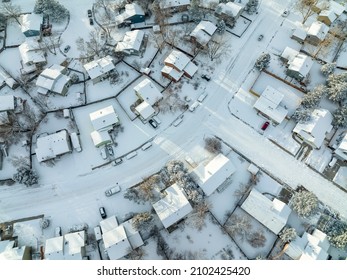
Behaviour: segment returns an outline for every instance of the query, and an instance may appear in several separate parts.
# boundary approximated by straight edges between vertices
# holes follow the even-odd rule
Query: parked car
[[[264,34],[263,36],[262,34],[258,36],[258,41],[260,41],[264,38]]]
[[[117,159],[113,161],[112,160],[112,165],[115,166],[120,164],[124,161],[123,160],[122,158],[119,158]]]
[[[271,122],[268,121],[264,122],[264,123],[261,128],[261,130],[265,131],[268,127],[270,124],[270,123]]]
[[[289,10],[284,10],[282,14],[282,17],[287,17],[289,14],[290,13]]]
[[[55,228],[55,237],[58,237],[62,235],[61,227],[59,226]]]
[[[92,18],[89,18],[89,21],[90,25],[94,25],[94,22]]]
[[[101,216],[104,220],[107,216],[107,215],[104,207],[100,207],[99,210]]]
[[[107,145],[106,147],[109,155],[112,156],[114,155],[114,153],[113,149],[111,145]]]
[[[105,147],[101,147],[100,149],[100,153],[103,159],[106,160],[107,159],[107,155],[106,148]]]
[[[148,121],[151,126],[155,129],[159,126],[158,125],[153,119],[151,119]]]
[[[119,192],[121,191],[119,190],[121,190],[119,185],[117,184],[116,186],[112,187],[109,189],[105,191],[105,195],[108,197],[109,197]]]
[[[68,46],[65,46],[64,51],[64,53],[66,53],[70,50],[71,46],[70,45],[66,45]]]
[[[93,17],[92,16],[92,12],[89,8],[87,11],[87,13],[89,18]]]
[[[194,112],[195,110],[200,104],[198,101],[196,101],[189,107],[189,111]]]
[[[201,74],[201,78],[205,79],[206,81],[210,81],[211,79],[212,78],[208,75],[204,74],[202,76]]]
[[[201,102],[207,97],[207,93],[204,93],[200,95],[197,100],[200,102]]]

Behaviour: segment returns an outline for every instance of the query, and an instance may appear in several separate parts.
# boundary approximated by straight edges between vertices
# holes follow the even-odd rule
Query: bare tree
[[[104,50],[104,45],[102,41],[100,40],[99,31],[101,30],[94,30],[96,31],[91,31],[89,34],[89,41],[85,41],[82,37],[78,37],[76,41],[77,49],[81,52],[81,56],[82,58],[98,56],[99,57],[101,56]]]
[[[20,21],[18,19],[21,13],[21,7],[18,5],[13,4],[10,2],[8,3],[3,3],[0,7],[0,12],[7,18],[11,18],[15,19],[18,24],[21,25]]]
[[[191,219],[187,221],[192,224],[198,231],[201,231],[202,229],[205,225],[205,219],[211,205],[209,204],[205,201],[200,201],[202,202],[197,203],[194,208],[194,212],[191,215]]]
[[[296,3],[295,8],[302,16],[303,17],[302,24],[304,24],[317,10],[317,6],[320,6],[320,10],[323,10],[328,8],[330,3],[324,0],[298,0]]]
[[[208,137],[206,138],[205,139],[205,149],[210,152],[214,154],[216,154],[220,153],[222,149],[222,145],[220,140],[214,137]]]
[[[139,247],[137,248],[133,250],[134,249],[129,249],[128,253],[125,258],[131,260],[142,260],[146,254],[145,249],[144,251],[143,247]]]
[[[242,240],[243,239],[247,236],[252,227],[251,221],[250,220],[248,216],[243,215],[243,216],[234,214],[234,215],[230,217],[228,221],[226,222],[225,227],[226,231],[233,237],[240,236]]]
[[[231,47],[229,43],[225,38],[221,37],[217,38],[217,40],[210,40],[206,46],[207,47],[203,50],[211,60],[211,61],[218,60],[223,56],[229,54],[231,50]]]
[[[149,36],[150,37],[150,41],[153,42],[158,49],[160,54],[161,52],[162,54],[162,50],[165,44],[163,37],[161,34],[156,34],[153,32],[151,32]]]
[[[57,51],[56,49],[62,42],[60,41],[59,43],[59,35],[56,33],[52,33],[52,35],[50,36],[46,36],[41,38],[39,42],[39,45],[42,50],[50,52],[52,54],[57,55]]]
[[[261,230],[259,230],[251,233],[247,236],[247,240],[251,246],[255,248],[262,247],[265,245],[266,239],[266,238],[263,231]]]

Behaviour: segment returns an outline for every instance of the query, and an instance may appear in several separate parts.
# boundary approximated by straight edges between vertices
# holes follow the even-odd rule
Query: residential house
[[[145,34],[142,30],[132,30],[134,31],[130,31],[126,32],[124,38],[123,36],[123,40],[118,42],[115,48],[115,52],[118,53],[122,53],[126,55],[140,55],[140,53],[143,47],[144,38]]]
[[[336,1],[331,0],[329,1],[318,1],[317,5],[313,6],[312,10],[318,14],[320,15],[323,11],[332,11],[336,16],[337,17],[341,16],[344,12],[345,10],[344,6],[336,2]]]
[[[177,50],[173,50],[169,55],[164,61],[165,66],[162,68],[161,72],[163,76],[176,82],[180,80],[180,79],[183,75],[191,79],[196,72],[198,68],[190,59],[188,56],[181,52]]]
[[[347,133],[345,133],[343,137],[339,142],[337,147],[336,148],[334,152],[334,156],[343,161],[347,161]]]
[[[37,147],[35,151],[38,162],[41,162],[55,158],[66,153],[72,152],[71,144],[68,132],[65,130],[61,130],[61,131],[51,134],[43,136],[37,138]]]
[[[329,26],[335,21],[337,17],[335,13],[331,10],[322,10],[324,11],[320,12],[317,18],[317,20]]]
[[[334,182],[346,190],[347,190],[347,166],[340,166],[337,171],[333,179],[333,183]]]
[[[87,72],[89,76],[92,80],[94,85],[95,84],[108,78],[111,73],[115,70],[115,65],[113,64],[113,60],[111,56],[108,55],[108,56],[92,61],[86,64],[84,64],[84,67]]]
[[[206,196],[211,195],[217,188],[222,186],[225,183],[227,183],[229,178],[235,173],[236,169],[234,165],[227,157],[220,153],[211,160],[206,164],[202,163],[197,166],[191,173],[191,175],[194,180],[198,185],[204,192]]]
[[[219,17],[225,17],[231,16],[235,18],[235,20],[237,20],[244,10],[244,6],[236,2],[228,2],[226,3],[220,3],[215,10],[215,14]]]
[[[253,106],[258,112],[274,121],[277,124],[279,124],[284,120],[288,113],[288,111],[281,103],[284,97],[284,94],[283,94],[277,90],[270,86],[267,86],[266,88]]]
[[[330,247],[330,244],[327,235],[318,229],[314,229],[311,235],[305,231],[302,237],[297,236],[290,242],[288,247],[285,251],[285,254],[289,256],[291,259],[298,260],[327,260],[329,257],[328,251]]]
[[[177,223],[190,213],[193,209],[186,197],[185,192],[176,184],[174,184],[164,190],[165,197],[152,205],[159,218],[166,229]]]
[[[36,70],[41,68],[42,66],[47,64],[46,55],[45,51],[42,48],[39,44],[36,38],[27,38],[24,43],[21,44],[18,49],[21,57],[21,61],[23,69],[24,70],[22,70],[24,74],[33,72]]]
[[[113,129],[116,126],[120,125],[120,121],[118,116],[114,110],[113,106],[111,105],[109,106],[89,114],[92,125],[93,125],[94,131],[91,132],[91,137],[93,142],[96,147],[102,146],[112,142],[111,138],[108,131]]]
[[[285,203],[275,198],[272,201],[256,189],[253,188],[241,206],[242,209],[257,220],[275,234],[278,235],[283,228],[287,223],[291,210]]]
[[[327,134],[331,132],[333,126],[331,125],[333,118],[332,114],[326,109],[315,109],[312,113],[311,119],[304,123],[297,123],[293,130],[294,135],[301,139],[304,142],[308,144],[314,148],[319,149],[323,143],[324,140]]]
[[[117,25],[119,26],[123,26],[125,24],[129,24],[127,25],[143,22],[145,21],[145,14],[141,6],[136,3],[132,3],[130,4],[126,4],[125,7],[125,11],[117,16],[116,16],[115,20]]]
[[[85,245],[86,246],[87,235],[85,231],[77,231],[79,232],[69,233],[58,237],[50,238],[46,240],[44,255],[44,259],[49,260],[82,260],[86,255]]]
[[[190,0],[161,0],[159,3],[159,5],[160,9],[165,11],[172,12],[178,12],[187,11],[190,6]]]
[[[295,50],[287,46],[281,55],[281,59],[287,64],[286,74],[291,77],[296,79],[299,81],[301,81],[305,79],[310,71],[313,65],[313,61],[311,58],[306,55],[302,54]]]
[[[16,97],[12,95],[7,95],[3,96],[0,96],[0,124],[4,124],[9,123],[9,119],[8,112],[11,111],[15,113],[19,113],[22,112],[23,108],[23,101],[20,97]]]
[[[134,88],[135,93],[141,102],[140,104],[135,107],[135,112],[139,115],[142,120],[146,120],[148,119],[155,114],[155,110],[152,105],[154,105],[163,98],[163,96],[159,90],[157,88],[152,82],[152,81],[147,78],[141,82],[137,85]]]
[[[190,34],[191,40],[196,43],[200,46],[202,47],[206,46],[209,41],[210,41],[212,36],[215,32],[217,28],[212,22],[203,20],[205,21],[203,21],[200,22]]]
[[[16,241],[12,240],[5,240],[1,241],[0,239],[0,261],[7,260],[31,260],[31,250],[30,246],[23,246],[19,247],[16,245]]]
[[[16,89],[19,85],[19,83],[14,79],[12,77],[5,69],[0,66],[0,89],[7,85],[8,87],[12,89]]]
[[[307,30],[303,27],[299,27],[295,29],[291,37],[293,39],[302,44],[305,42],[307,35]]]
[[[143,245],[144,243],[140,234],[133,226],[131,219],[119,225],[117,220],[115,216],[113,216],[108,218],[101,221],[100,225],[102,232],[102,237],[107,255],[108,255],[109,259],[114,260],[122,258],[128,254],[133,250]]]
[[[198,5],[202,8],[214,10],[218,5],[219,4],[219,0],[200,0]]]
[[[43,19],[41,14],[37,14],[31,13],[33,14],[25,14],[21,16],[21,30],[23,34],[27,37],[40,36],[41,32],[41,26]]]
[[[71,78],[66,75],[67,69],[61,65],[53,64],[53,65],[43,71],[39,76],[36,82],[36,86],[38,87],[37,91],[41,94],[46,95],[49,93],[53,93],[61,95],[66,95],[71,84]]]
[[[312,45],[317,46],[323,41],[324,41],[328,33],[329,29],[329,27],[325,24],[321,22],[316,21],[312,23],[307,32],[306,42],[307,42]]]

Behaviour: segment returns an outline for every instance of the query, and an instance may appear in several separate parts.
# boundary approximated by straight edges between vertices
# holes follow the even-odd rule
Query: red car
[[[261,130],[265,131],[270,124],[269,121],[267,121],[262,125]]]

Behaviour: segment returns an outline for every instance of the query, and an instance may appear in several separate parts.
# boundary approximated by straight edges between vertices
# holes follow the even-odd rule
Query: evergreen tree
[[[308,191],[298,191],[300,192],[296,192],[296,193],[292,199],[291,204],[292,207],[295,212],[301,217],[309,217],[314,214],[318,207],[318,200],[317,196],[313,193]]]
[[[340,107],[333,113],[333,120],[332,125],[336,128],[343,128],[347,127],[347,105],[344,105]]]
[[[324,76],[328,76],[333,73],[336,68],[336,63],[327,63],[325,64],[321,67],[321,71]]]
[[[49,16],[51,20],[56,22],[60,22],[65,19],[68,15],[68,10],[56,0],[36,0],[36,2],[34,8],[34,13],[42,13]]]
[[[271,58],[270,54],[266,53],[262,53],[264,54],[261,54],[259,58],[257,60],[255,64],[255,68],[259,70],[260,71],[261,71],[269,66]]]
[[[32,170],[29,167],[25,166],[24,168],[24,166],[17,169],[17,173],[14,174],[13,179],[15,181],[25,185],[28,187],[38,183],[38,175]]]
[[[341,74],[332,74],[328,76],[327,82],[329,99],[330,99],[335,102],[341,102],[346,100],[347,98],[347,72],[345,72]]]
[[[344,249],[346,247],[347,243],[347,231],[345,231],[345,232],[339,235],[335,236],[331,238],[330,237],[330,241],[331,245],[337,248]]]

